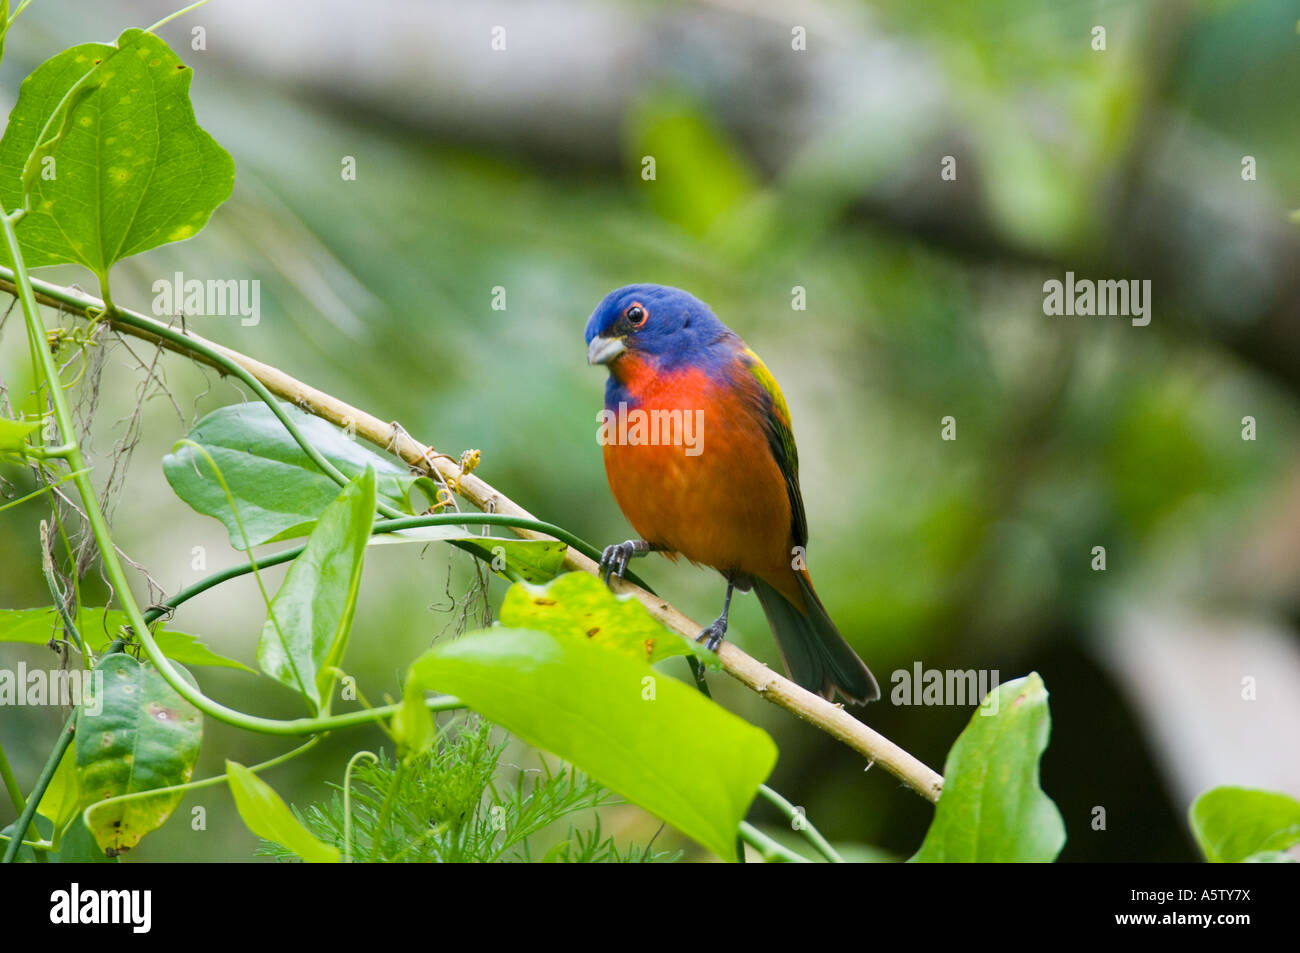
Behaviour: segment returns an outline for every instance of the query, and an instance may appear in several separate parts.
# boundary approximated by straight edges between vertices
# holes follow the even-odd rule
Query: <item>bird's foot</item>
[[[728,626],[727,620],[725,616],[717,619],[700,633],[696,638],[697,642],[705,642],[706,648],[716,653],[724,639]]]
[[[644,540],[629,540],[622,543],[610,545],[605,548],[600,561],[600,569],[602,580],[608,586],[611,575],[615,575],[622,580],[630,560],[638,556],[642,556],[652,551],[652,544]]]

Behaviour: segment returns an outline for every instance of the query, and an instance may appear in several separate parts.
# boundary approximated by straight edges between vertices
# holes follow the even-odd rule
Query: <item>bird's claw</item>
[[[719,649],[727,631],[727,619],[719,618],[701,632],[696,638],[697,642],[704,642],[707,649],[716,653]]]
[[[622,580],[629,562],[639,551],[636,541],[627,541],[622,543],[607,546],[603,551],[600,563],[601,576],[604,583],[608,586],[611,575],[615,575]]]

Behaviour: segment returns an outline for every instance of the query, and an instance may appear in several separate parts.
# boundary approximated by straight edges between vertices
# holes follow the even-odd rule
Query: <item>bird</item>
[[[798,457],[788,406],[775,379],[762,360],[698,298],[679,288],[654,284],[631,284],[608,293],[591,314],[585,328],[589,365],[604,365],[608,374],[598,436],[611,493],[639,538],[605,547],[599,564],[603,578],[622,577],[631,559],[657,552],[717,570],[727,582],[722,614],[697,637],[716,652],[726,635],[733,591],[755,591],[792,680],[831,701],[837,695],[857,705],[880,698],[877,680],[834,625],[813,586],[806,564],[808,525],[798,478]]]

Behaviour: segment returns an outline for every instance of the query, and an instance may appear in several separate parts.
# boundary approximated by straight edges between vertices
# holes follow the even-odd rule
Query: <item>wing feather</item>
[[[806,546],[808,534],[806,516],[798,479],[798,456],[788,407],[776,379],[756,353],[746,347],[740,353],[740,361],[759,386],[760,409],[769,446],[785,480],[792,516],[792,536],[796,545]]]

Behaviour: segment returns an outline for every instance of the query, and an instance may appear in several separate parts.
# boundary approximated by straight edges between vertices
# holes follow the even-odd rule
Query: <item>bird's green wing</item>
[[[808,533],[805,511],[798,480],[798,456],[788,407],[776,379],[755,352],[746,347],[741,353],[741,361],[762,389],[764,423],[770,447],[785,479],[792,515],[792,533],[795,543],[800,546],[806,545]]]

